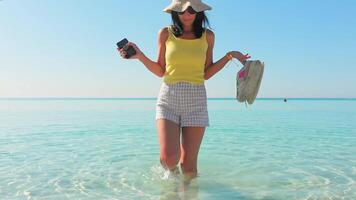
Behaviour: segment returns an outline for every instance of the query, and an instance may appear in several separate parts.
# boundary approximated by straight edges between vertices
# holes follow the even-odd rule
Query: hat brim
[[[167,7],[163,10],[164,12],[171,13],[173,11],[177,12],[181,12],[185,11],[190,5],[196,12],[201,12],[203,11],[210,10],[213,8],[206,4],[201,2],[198,4],[196,4],[188,2],[182,4],[177,2],[173,2]]]

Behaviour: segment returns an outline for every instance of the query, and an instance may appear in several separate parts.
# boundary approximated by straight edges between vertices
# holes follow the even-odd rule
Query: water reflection
[[[164,176],[162,178],[163,182],[161,186],[160,196],[159,200],[199,200],[199,189],[198,178],[191,179],[183,177],[185,176],[181,174],[174,174],[168,171],[166,171]]]
[[[199,187],[198,183],[195,179],[189,183],[189,182],[184,181],[184,179],[182,179],[178,182],[174,182],[173,184],[168,184],[164,186],[162,186],[160,196],[160,200],[199,200]]]

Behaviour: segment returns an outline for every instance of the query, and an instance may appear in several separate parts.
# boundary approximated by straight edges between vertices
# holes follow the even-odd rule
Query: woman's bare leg
[[[205,131],[205,127],[183,127],[182,130],[182,138],[181,149],[180,164],[186,180],[188,180],[192,179],[196,177],[198,172],[197,167],[197,162],[200,145]]]
[[[171,121],[164,119],[158,119],[156,122],[157,126],[159,143],[160,145],[160,161],[163,167],[172,171],[180,173],[177,167],[180,157],[180,126],[175,123]]]

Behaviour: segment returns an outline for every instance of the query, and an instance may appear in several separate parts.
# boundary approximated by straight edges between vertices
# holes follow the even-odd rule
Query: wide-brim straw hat
[[[168,13],[171,13],[171,11],[181,12],[185,11],[190,5],[196,12],[200,12],[213,9],[211,7],[204,3],[200,0],[172,0],[172,3],[167,7],[162,11],[164,11]]]

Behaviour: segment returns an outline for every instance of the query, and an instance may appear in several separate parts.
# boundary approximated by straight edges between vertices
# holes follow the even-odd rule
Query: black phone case
[[[120,49],[124,47],[128,42],[129,41],[125,38],[123,39],[117,43],[118,48]]]
[[[131,46],[127,46],[124,50],[125,50],[126,54],[125,58],[129,58],[134,55],[136,54],[136,53],[135,49]],[[123,39],[117,43],[118,48],[121,49],[125,47],[125,46],[128,42],[129,41],[125,38]]]

